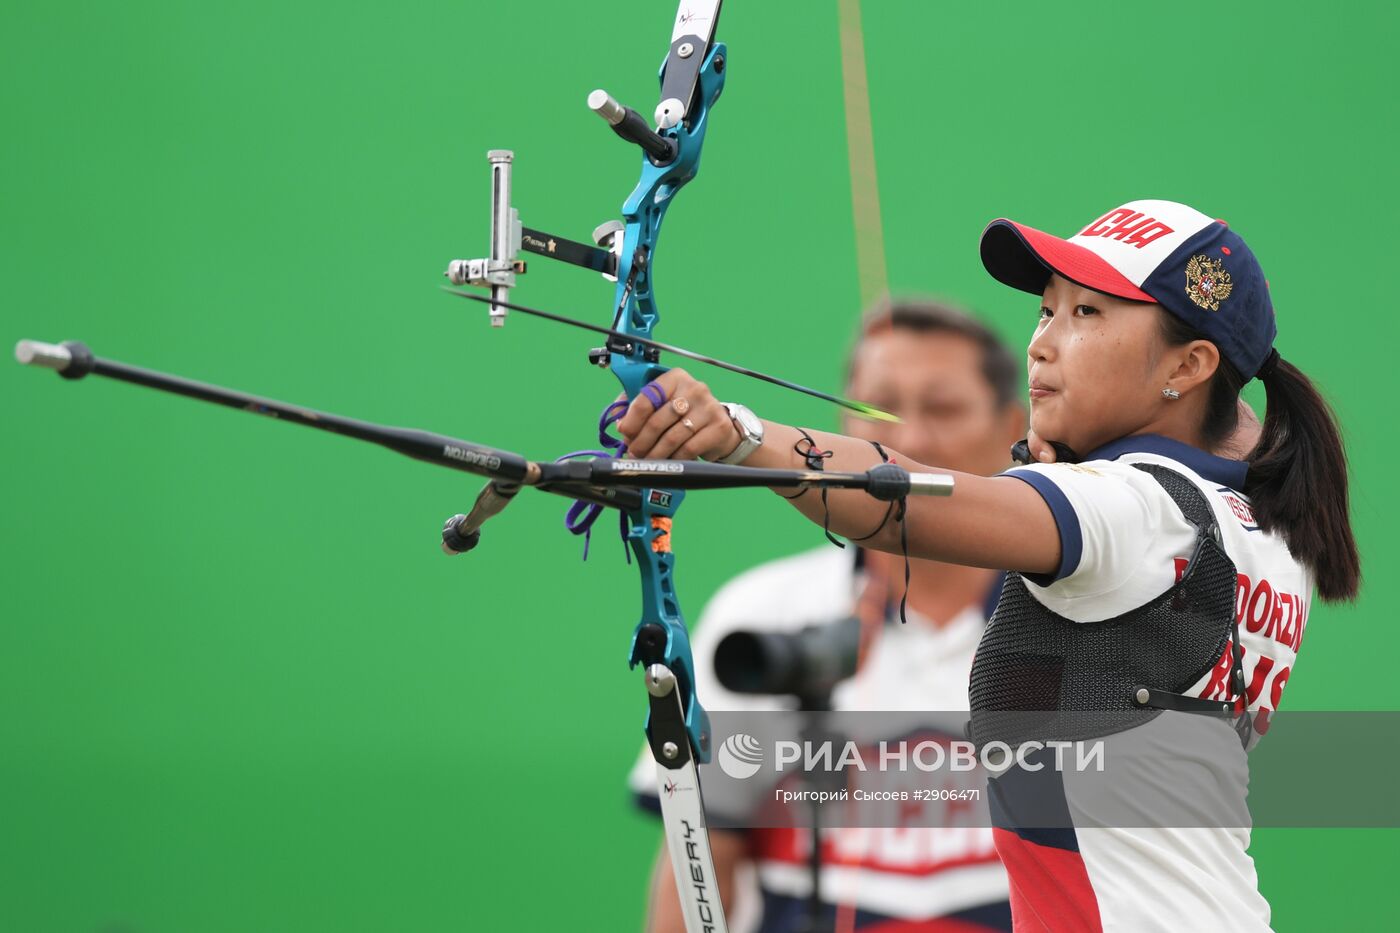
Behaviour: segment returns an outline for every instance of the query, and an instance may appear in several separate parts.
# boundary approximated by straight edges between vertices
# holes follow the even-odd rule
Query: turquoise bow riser
[[[652,289],[652,275],[660,226],[676,192],[697,173],[710,109],[722,92],[727,68],[726,46],[718,43],[711,48],[699,73],[697,99],[688,119],[661,134],[674,139],[679,147],[674,161],[660,167],[644,155],[640,181],[624,205],[624,239],[619,260],[614,329],[633,336],[652,338],[659,317]],[[669,523],[685,496],[679,490],[645,489],[641,509],[627,512],[629,522],[628,543],[641,567],[642,615],[633,636],[628,665],[663,663],[676,675],[691,745],[701,762],[710,760],[709,718],[695,696],[693,660],[688,635],[674,587],[674,557],[669,548]],[[646,358],[647,348],[634,345],[629,353],[612,352],[611,367],[631,399],[648,383],[668,369]],[[659,626],[664,633],[658,646],[647,627]],[[634,273],[633,266],[637,256],[647,257]]]

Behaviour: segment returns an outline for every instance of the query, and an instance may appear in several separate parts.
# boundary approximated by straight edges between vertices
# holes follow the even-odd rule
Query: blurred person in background
[[[854,542],[844,549],[828,546],[756,567],[729,582],[710,600],[692,636],[697,693],[709,710],[758,711],[796,708],[796,698],[735,693],[720,685],[713,666],[717,644],[733,630],[786,632],[855,615],[861,619],[862,642],[858,672],[832,693],[835,710],[966,710],[972,657],[1001,589],[1001,572],[924,560],[911,560],[906,626],[897,619],[904,588],[904,563],[899,556],[859,549]],[[846,393],[900,417],[899,425],[847,417],[844,433],[880,443],[921,461],[990,477],[1008,467],[1010,445],[1026,436],[1025,383],[1021,363],[984,323],[952,307],[923,299],[882,303],[865,317],[849,363]],[[825,910],[822,929],[899,931],[1011,930],[1007,882],[988,826],[934,828],[957,820],[923,814],[914,826],[823,829],[820,890]],[[811,830],[791,827],[740,831],[715,830],[711,834],[715,866],[732,929],[777,933],[807,929]],[[651,884],[648,930],[660,933],[684,931],[673,875],[663,842]],[[646,751],[629,779],[640,805],[659,814],[654,762]],[[967,802],[923,803],[925,807],[967,808]]]

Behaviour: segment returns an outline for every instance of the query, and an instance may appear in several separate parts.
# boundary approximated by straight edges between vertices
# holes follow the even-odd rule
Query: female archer
[[[973,713],[1002,710],[1244,712],[1244,740],[1253,742],[1279,702],[1302,641],[1314,587],[1328,601],[1354,599],[1359,586],[1359,560],[1349,521],[1345,454],[1334,416],[1309,379],[1273,349],[1276,327],[1266,280],[1252,251],[1230,227],[1180,203],[1144,199],[1112,210],[1065,239],[1002,218],[982,232],[981,259],[994,279],[1040,298],[1038,323],[1026,351],[1031,413],[1027,463],[990,478],[956,472],[954,496],[889,505],[853,491],[803,492],[788,501],[812,520],[876,549],[1013,572],[974,661],[970,690]],[[1010,876],[1016,929],[1268,929],[1269,914],[1247,852],[1249,829],[1099,828],[1027,829],[999,809],[991,792],[998,849]],[[633,457],[717,460],[754,466],[865,470],[887,458],[911,470],[937,469],[866,441],[759,420],[743,406],[717,402],[705,384],[674,368],[637,397],[618,426]],[[1237,428],[1241,390],[1251,377],[1262,381],[1268,402],[1260,439],[1241,461],[1214,454]],[[1197,756],[1189,764],[1207,772],[1243,770],[1239,743],[1235,761]]]

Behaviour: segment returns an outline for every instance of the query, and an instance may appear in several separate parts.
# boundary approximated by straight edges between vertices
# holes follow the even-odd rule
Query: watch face
[[[759,437],[762,433],[762,423],[752,411],[743,406],[736,406],[735,417],[742,427],[745,433],[754,437]]]

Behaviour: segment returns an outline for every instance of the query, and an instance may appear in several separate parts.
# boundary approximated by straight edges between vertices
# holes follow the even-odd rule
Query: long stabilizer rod
[[[942,474],[912,474],[895,464],[883,464],[866,471],[851,472],[755,468],[704,462],[602,458],[559,462],[530,460],[519,454],[427,431],[384,426],[301,407],[94,356],[84,344],[73,341],[53,345],[24,339],[16,345],[15,356],[20,363],[52,369],[68,380],[93,374],[275,418],[379,445],[416,459],[514,484],[528,485],[569,497],[624,509],[639,508],[640,488],[703,489],[758,487],[787,488],[817,487],[859,489],[888,502],[911,495],[950,495],[954,486],[952,477]]]
[[[527,483],[534,464],[518,454],[430,432],[379,425],[298,406],[94,356],[84,344],[72,341],[56,345],[22,339],[15,347],[15,358],[22,364],[52,369],[65,379],[79,379],[92,374],[258,414],[379,445],[416,459],[465,472],[515,483]],[[640,492],[632,489],[602,489],[576,485],[567,491],[546,489],[568,497],[624,509],[640,507]]]

